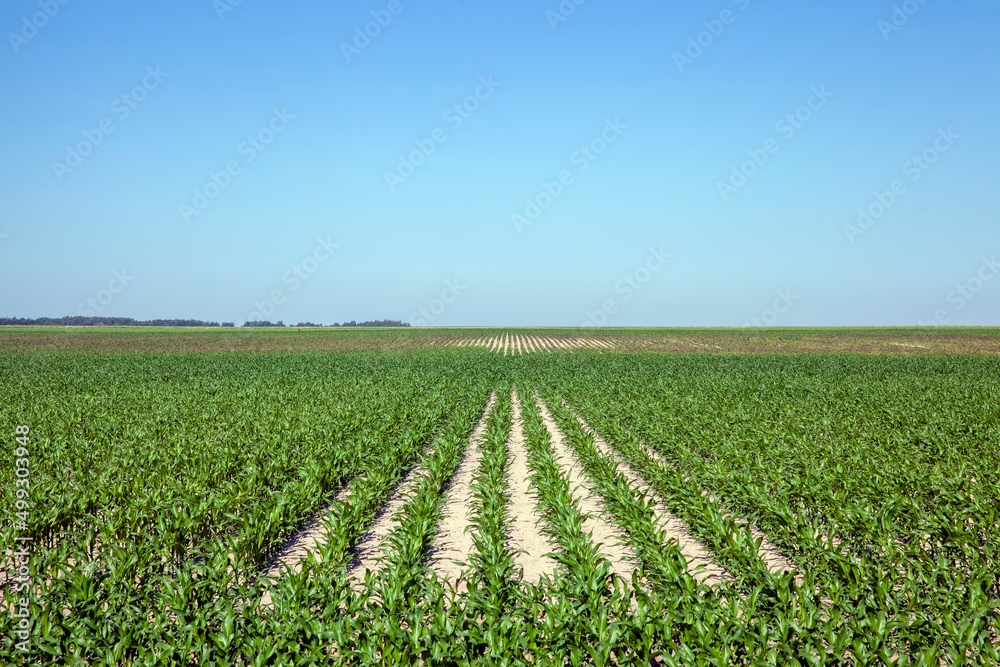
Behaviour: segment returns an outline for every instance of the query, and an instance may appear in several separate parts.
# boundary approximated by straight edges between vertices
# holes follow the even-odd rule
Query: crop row
[[[358,665],[589,664],[738,665],[997,664],[1000,426],[997,364],[983,358],[683,357],[585,353],[508,358],[441,351],[427,354],[245,355],[92,357],[68,355],[0,357],[6,376],[0,430],[28,422],[39,440],[32,460],[33,616],[34,651],[24,664]],[[553,565],[540,582],[523,576],[520,564],[541,554],[520,554],[512,536],[534,518],[512,511],[513,470],[524,470]],[[439,577],[434,567],[442,517],[467,499],[472,546],[460,581]],[[312,515],[322,512],[324,535],[306,561],[269,581],[262,568]],[[353,580],[358,548],[408,478],[378,565],[361,581]],[[700,582],[662,522],[667,510],[726,573],[708,584]],[[603,522],[616,528],[637,566],[631,577],[615,575],[607,542],[598,545],[588,527]],[[796,571],[777,573],[761,558],[761,532],[777,546]],[[479,448],[469,496],[451,485],[472,447]],[[14,626],[3,608],[0,630],[8,638]],[[0,462],[0,475],[12,475],[10,458]],[[14,603],[11,587],[4,585],[4,605]],[[22,532],[4,522],[5,539]]]
[[[995,651],[998,602],[996,489],[978,485],[980,479],[996,478],[996,447],[984,431],[984,397],[996,380],[972,362],[937,362],[945,367],[913,369],[898,361],[861,364],[849,359],[778,360],[733,359],[723,363],[689,359],[652,360],[640,366],[620,357],[582,360],[560,359],[546,368],[536,365],[554,387],[650,481],[674,512],[681,515],[730,570],[744,578],[743,593],[755,593],[757,606],[771,599],[786,605],[789,589],[802,611],[815,615],[835,638],[845,636],[858,660],[875,660],[879,656],[929,654],[984,659]],[[749,534],[717,515],[702,489],[772,537],[806,576],[798,591],[786,580],[773,581],[753,560]],[[987,386],[957,385],[977,373]],[[935,451],[933,456],[913,457],[914,450]],[[644,450],[647,445],[659,452],[656,460]],[[899,471],[905,481],[888,480]]]

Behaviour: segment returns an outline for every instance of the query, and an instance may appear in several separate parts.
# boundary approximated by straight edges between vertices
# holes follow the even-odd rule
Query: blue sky
[[[132,3],[72,0],[9,0],[2,7],[0,177],[0,316],[40,317],[90,313],[141,318],[178,317],[240,322],[250,319],[323,322],[388,318],[433,325],[569,325],[658,326],[1000,324],[1000,235],[998,231],[1000,7],[988,0],[830,3],[737,1],[685,2],[515,0],[510,2],[381,0],[352,3],[184,0]]]

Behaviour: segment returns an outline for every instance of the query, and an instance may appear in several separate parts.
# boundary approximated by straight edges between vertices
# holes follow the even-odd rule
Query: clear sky
[[[0,91],[0,316],[40,317],[80,314],[241,321],[253,319],[321,322],[390,318],[435,325],[884,325],[931,323],[1000,325],[1000,186],[1000,6],[992,0],[848,0],[839,2],[532,0],[369,0],[362,2],[7,0],[0,9]]]

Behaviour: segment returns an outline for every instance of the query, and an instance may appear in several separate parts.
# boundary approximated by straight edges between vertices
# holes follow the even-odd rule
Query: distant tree
[[[41,326],[130,326],[141,327],[145,326],[166,327],[216,327],[220,326],[218,322],[207,322],[199,320],[167,319],[158,319],[142,321],[131,318],[121,317],[102,317],[68,316],[60,318],[0,318],[0,325]]]
[[[59,318],[26,318],[8,317],[0,318],[0,326],[93,326],[174,327],[236,327],[233,322],[204,321],[192,319],[156,319],[143,321],[125,317],[66,316]],[[409,327],[411,324],[396,320],[376,320],[360,322],[353,321],[341,323],[332,323],[329,327]],[[242,327],[287,327],[281,320],[275,323],[268,321],[253,321],[244,323]],[[309,322],[300,322],[297,327],[320,327],[324,325]]]
[[[334,323],[328,326],[335,327],[409,327],[410,323],[406,323],[396,320],[377,320],[360,322],[352,321],[341,324],[337,323]]]

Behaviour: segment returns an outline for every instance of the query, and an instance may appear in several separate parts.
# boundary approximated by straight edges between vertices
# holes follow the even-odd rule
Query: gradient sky
[[[38,317],[83,314],[96,303],[102,315],[244,322],[263,310],[270,320],[322,322],[389,318],[434,325],[571,325],[656,326],[989,324],[1000,326],[1000,227],[998,223],[1000,160],[1000,6],[992,0],[940,0],[815,2],[571,0],[301,2],[9,0],[2,5],[0,176],[0,316]],[[433,144],[405,179],[399,162]],[[859,227],[859,207],[877,214]]]

